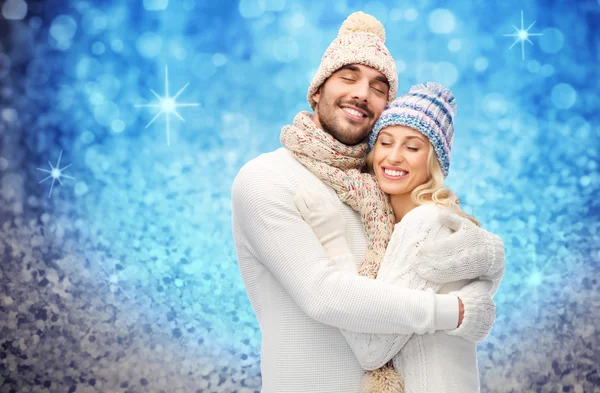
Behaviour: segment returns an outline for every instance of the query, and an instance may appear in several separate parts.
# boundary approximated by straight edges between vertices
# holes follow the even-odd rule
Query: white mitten
[[[320,194],[306,189],[299,189],[294,197],[294,201],[304,220],[312,229],[323,246],[327,254],[330,258],[343,255],[352,254],[347,243],[345,233],[346,224],[338,208]]]
[[[504,265],[504,247],[501,239],[496,235],[486,231],[465,218],[451,212],[447,212],[439,216],[441,223],[451,229],[453,233],[438,240],[424,244],[415,255],[413,262],[415,271],[423,278],[438,283],[444,283],[453,282],[464,279],[489,278],[495,275]]]

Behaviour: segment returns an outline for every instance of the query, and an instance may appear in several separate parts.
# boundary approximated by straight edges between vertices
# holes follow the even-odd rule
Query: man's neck
[[[312,120],[317,127],[322,130],[323,128],[320,122],[317,114],[316,111],[315,111],[312,116],[311,115]]]

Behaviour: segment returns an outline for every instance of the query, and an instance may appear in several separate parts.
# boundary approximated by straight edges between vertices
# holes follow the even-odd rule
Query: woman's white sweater
[[[476,342],[479,338],[457,336],[457,330],[452,331],[438,331],[432,334],[418,335],[406,335],[368,334],[342,331],[363,368],[370,370],[379,368],[392,359],[396,369],[403,378],[405,393],[452,393],[479,392],[479,375],[477,363]],[[504,254],[501,239],[494,234],[488,233],[489,257],[494,270],[487,281],[475,281],[462,279],[461,275],[470,270],[466,266],[462,269],[456,269],[448,273],[455,275],[446,279],[451,282],[441,285],[424,279],[416,273],[412,262],[420,244],[439,241],[452,233],[449,228],[440,224],[440,217],[446,213],[445,208],[430,203],[413,209],[396,225],[378,274],[377,280],[402,287],[446,294],[459,290],[469,283],[482,286],[493,295],[499,286],[504,270]],[[339,268],[357,275],[354,257],[336,258]],[[495,314],[491,308],[488,315],[492,324]],[[439,268],[443,269],[443,261],[439,261]],[[461,247],[468,248],[474,245],[465,244]]]
[[[321,245],[309,226],[302,219],[292,198],[300,186],[324,193],[341,210],[347,225],[347,239],[358,265],[366,253],[366,238],[360,216],[337,198],[336,193],[292,157],[288,150],[282,148],[258,157],[246,164],[235,179],[232,190],[232,228],[241,275],[262,333],[261,359],[262,393],[358,393],[363,372],[361,366],[339,329],[362,333],[389,334],[423,334],[440,330],[451,330],[464,336],[487,334],[490,329],[479,329],[488,316],[491,298],[484,288],[475,288],[476,296],[458,293],[465,306],[465,317],[460,328],[455,329],[458,319],[458,301],[456,296],[403,288],[347,272],[337,266],[336,261],[327,258]]]

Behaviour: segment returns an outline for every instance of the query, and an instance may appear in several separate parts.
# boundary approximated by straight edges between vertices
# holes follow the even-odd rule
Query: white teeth
[[[406,175],[409,172],[403,171],[397,171],[385,168],[384,172],[387,174],[391,176],[398,177]]]
[[[362,113],[356,110],[349,108],[342,108],[343,110],[351,115],[359,117],[364,117],[366,116]]]

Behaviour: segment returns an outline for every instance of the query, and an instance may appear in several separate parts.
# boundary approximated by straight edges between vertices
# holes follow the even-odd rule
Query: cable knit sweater
[[[362,367],[369,370],[379,368],[393,358],[394,366],[404,380],[404,393],[454,393],[479,392],[479,383],[477,362],[476,343],[481,338],[472,336],[460,337],[459,329],[447,332],[439,331],[432,334],[418,335],[385,335],[365,334],[342,331],[346,338]],[[439,218],[446,208],[432,204],[426,204],[410,211],[395,227],[378,275],[377,280],[409,288],[444,293],[451,293],[465,287],[471,280],[461,280],[457,276],[455,281],[444,285],[425,280],[418,275],[413,268],[410,257],[416,252],[415,241],[435,242],[452,233],[449,228],[439,225]],[[493,295],[498,289],[504,270],[504,255],[502,242],[497,236],[489,233],[490,257],[493,265],[500,267],[487,281],[474,281],[470,284]],[[353,257],[337,258],[338,266],[343,270],[357,274]],[[489,308],[487,316],[492,324],[495,317],[495,310]]]
[[[340,393],[358,393],[363,372],[361,366],[339,329],[371,334],[423,334],[440,330],[451,331],[464,336],[488,334],[489,328],[484,325],[490,311],[481,305],[490,303],[489,293],[477,288],[469,296],[462,289],[459,294],[465,306],[465,315],[461,328],[455,329],[458,319],[458,302],[455,295],[400,288],[392,284],[359,276],[338,267],[347,263],[348,256],[330,260],[310,227],[302,220],[293,200],[296,190],[302,187],[314,189],[328,196],[341,211],[347,223],[347,238],[356,265],[363,259],[366,248],[366,239],[360,216],[348,206],[341,203],[333,191],[292,157],[288,150],[283,148],[264,154],[246,164],[235,179],[232,190],[232,227],[240,271],[263,336],[261,351],[262,393]]]

